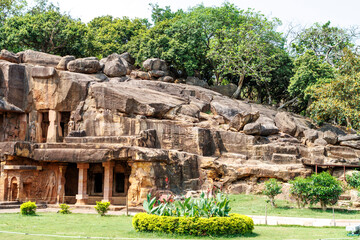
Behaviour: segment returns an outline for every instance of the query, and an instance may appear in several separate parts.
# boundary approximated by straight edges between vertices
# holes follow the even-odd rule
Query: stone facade
[[[109,201],[113,204],[124,204],[127,197],[130,206],[140,204],[149,192],[155,193],[170,191],[176,194],[184,194],[189,191],[201,191],[215,186],[232,193],[261,191],[261,183],[270,178],[276,178],[285,182],[297,176],[308,176],[314,171],[332,168],[338,171],[359,167],[360,147],[360,136],[349,134],[329,124],[317,129],[307,118],[284,112],[279,112],[269,107],[232,99],[189,80],[189,84],[182,84],[171,76],[165,61],[158,59],[150,59],[144,62],[145,73],[135,69],[130,54],[114,55],[100,61],[95,58],[76,59],[71,56],[62,57],[26,50],[16,63],[16,54],[7,53],[14,57],[0,59],[0,201],[22,201],[31,200],[50,203],[94,204],[99,200]]]

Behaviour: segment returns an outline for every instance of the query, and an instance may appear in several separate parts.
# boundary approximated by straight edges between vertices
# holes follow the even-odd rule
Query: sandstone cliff
[[[10,160],[28,159],[39,163],[97,163],[109,161],[126,161],[131,167],[129,178],[129,197],[134,204],[139,203],[149,191],[169,189],[176,193],[218,186],[232,193],[258,191],[258,184],[271,177],[285,182],[297,176],[308,176],[319,167],[325,168],[330,167],[340,176],[344,168],[360,167],[360,136],[348,133],[326,123],[321,129],[313,125],[309,119],[286,112],[279,112],[269,107],[232,99],[212,90],[203,82],[197,79],[178,80],[170,76],[165,62],[158,59],[150,59],[144,62],[143,71],[135,70],[131,56],[126,53],[121,55],[115,54],[99,61],[95,58],[76,59],[71,56],[61,57],[28,50],[11,56],[4,50],[0,55],[0,118],[0,156],[4,165],[10,164]],[[213,88],[221,93],[223,89]],[[164,182],[169,178],[169,186]]]

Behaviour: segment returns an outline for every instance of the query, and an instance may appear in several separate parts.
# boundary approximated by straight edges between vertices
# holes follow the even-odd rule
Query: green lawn
[[[131,224],[132,217],[120,216],[108,216],[102,217],[92,214],[78,214],[62,215],[54,213],[40,213],[36,216],[22,216],[18,214],[0,214],[0,231],[9,231],[36,234],[48,234],[72,236],[122,238],[120,237],[150,239],[159,239],[164,238],[171,239],[210,239],[209,237],[197,237],[173,235],[146,233],[139,233],[134,231]],[[244,238],[262,240],[263,239],[309,239],[342,238],[346,237],[346,233],[344,228],[323,228],[283,226],[255,226],[254,233],[250,235],[241,237],[235,237],[213,238],[212,239],[242,239]],[[0,239],[37,239],[41,240],[50,239],[64,239],[64,238],[9,234],[7,233],[0,233]]]
[[[267,204],[267,212],[269,216],[301,217],[318,218],[326,218],[331,219],[333,216],[332,210],[330,207],[327,211],[323,211],[320,209],[308,209],[310,208],[300,209],[296,208],[296,204],[295,203],[279,200],[275,201],[278,207],[276,208],[271,207],[269,203],[268,204],[266,202],[267,197],[260,195],[245,195],[242,194],[238,195],[230,195],[232,211],[231,212],[239,213],[247,215],[265,215],[265,205]],[[349,211],[345,209],[335,209],[335,219],[360,219],[360,211]]]

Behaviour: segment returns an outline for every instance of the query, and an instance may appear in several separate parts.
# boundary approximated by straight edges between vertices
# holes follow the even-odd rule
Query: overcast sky
[[[228,1],[243,9],[252,8],[263,13],[268,17],[276,17],[282,20],[285,25],[291,22],[308,26],[315,22],[319,22],[323,23],[330,20],[333,26],[337,26],[346,27],[360,24],[360,0],[230,0]],[[139,17],[140,18],[150,18],[151,14],[149,3],[157,3],[162,7],[169,5],[173,11],[181,8],[186,10],[190,7],[203,3],[207,6],[219,6],[225,1],[221,0],[159,0],[155,1],[145,0],[103,0],[99,1],[91,0],[48,0],[54,3],[58,3],[62,11],[69,12],[73,17],[82,19],[86,23],[95,17],[105,15],[111,15],[115,17],[120,17],[127,16],[131,18]],[[33,0],[27,1],[31,4]]]

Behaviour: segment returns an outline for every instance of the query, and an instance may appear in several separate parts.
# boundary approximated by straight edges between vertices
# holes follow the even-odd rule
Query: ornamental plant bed
[[[132,222],[133,226],[136,231],[170,233],[196,235],[204,236],[209,235],[236,235],[250,233],[254,230],[253,220],[248,216],[237,214],[230,214],[229,199],[222,192],[215,195],[202,193],[198,199],[189,197],[180,202],[180,200],[174,201],[172,197],[167,198],[170,200],[157,200],[148,195],[147,199],[143,204],[144,208],[147,213],[139,213],[135,215]]]

